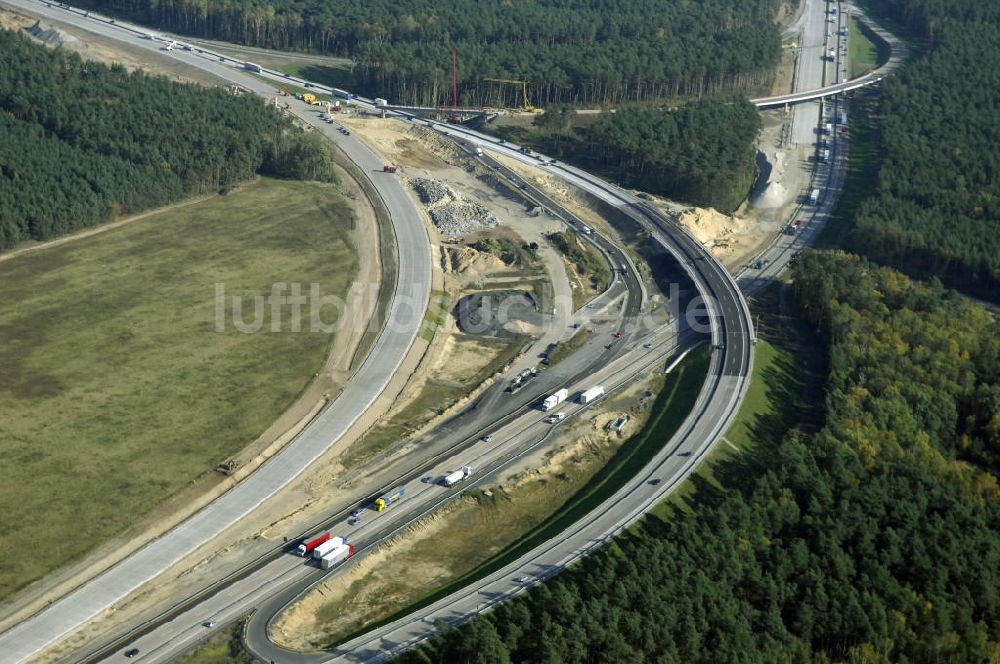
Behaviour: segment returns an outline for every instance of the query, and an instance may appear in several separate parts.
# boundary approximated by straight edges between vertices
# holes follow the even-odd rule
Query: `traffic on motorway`
[[[754,290],[778,274],[796,250],[815,236],[831,206],[842,181],[847,136],[833,134],[828,172],[817,175],[823,195],[802,208],[806,226],[784,235],[759,259],[759,267],[735,280],[714,256],[673,220],[636,197],[588,173],[460,126],[428,121],[428,125],[475,150],[475,156],[498,171],[503,167],[489,156],[491,151],[543,169],[615,206],[645,228],[685,269],[704,301],[713,352],[712,365],[695,410],[663,451],[640,472],[638,479],[554,541],[526,554],[512,565],[441,602],[344,645],[333,655],[349,662],[385,656],[379,640],[391,639],[400,649],[428,636],[428,622],[438,617],[462,620],[480,609],[476,595],[516,581],[516,587],[499,589],[496,596],[504,600],[548,575],[538,570],[560,569],[636,519],[686,477],[717,440],[735,414],[752,374],[754,334],[750,312],[743,290]],[[337,529],[310,532],[288,546],[302,552],[294,562],[292,552],[270,559],[230,585],[247,587],[240,603],[218,592],[204,599],[218,604],[211,612],[204,603],[192,604],[203,614],[184,628],[173,614],[135,639],[133,633],[112,650],[127,656],[143,655],[143,661],[167,661],[204,637],[205,631],[232,620],[248,604],[269,603],[298,595],[324,573],[332,573],[371,546],[446,501],[459,490],[484,480],[539,441],[537,437],[592,403],[585,395],[598,386],[609,392],[631,379],[638,368],[661,361],[697,340],[691,330],[675,329],[633,338],[609,355],[603,369],[591,369],[557,401],[559,419],[551,422],[541,409],[512,412],[513,419],[478,436],[478,443],[466,446],[420,474],[432,481],[410,480],[338,515]],[[105,595],[94,594],[80,605],[80,595],[75,594],[76,612],[47,611],[0,636],[0,648],[10,644],[15,662],[27,657],[109,605],[108,597],[121,597],[178,558],[173,554],[150,559],[148,572],[129,574],[129,582]],[[380,103],[233,58],[182,43],[176,56],[205,66],[258,93],[266,88],[244,71],[294,83],[403,118],[417,117]],[[530,194],[608,252],[613,268],[621,264],[633,318],[642,306],[642,285],[614,245],[593,232],[533,187]],[[396,184],[379,186],[396,225],[409,218],[410,229],[398,225],[397,232],[410,233],[418,255],[426,245],[426,235],[406,193]],[[382,160],[344,130],[337,142],[366,169],[379,168]],[[87,18],[146,42],[177,44],[176,40],[87,13]],[[248,633],[252,650],[277,656],[280,661],[297,661],[287,653],[273,650],[264,630]],[[404,274],[417,277],[406,285],[429,290],[428,269],[414,256]],[[809,92],[804,100],[845,91],[848,84],[866,85],[871,82],[851,81]],[[399,337],[393,351],[401,358],[411,339]],[[830,104],[823,118],[839,121],[836,104]],[[380,375],[390,375],[398,364],[383,360]],[[368,392],[353,403],[353,411],[363,412]],[[12,3],[39,10],[33,0],[16,0]],[[59,4],[48,9],[85,14]],[[170,627],[178,631],[172,635],[156,631]],[[791,94],[780,104],[799,100]]]

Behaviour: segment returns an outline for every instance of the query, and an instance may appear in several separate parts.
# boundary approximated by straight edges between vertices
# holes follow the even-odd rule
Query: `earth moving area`
[[[359,561],[346,572],[321,583],[275,621],[272,636],[282,646],[302,650],[326,646],[363,627],[384,619],[471,570],[534,529],[581,492],[614,458],[619,460],[630,446],[628,436],[639,431],[659,403],[655,395],[665,383],[662,374],[652,374],[630,386],[594,411],[566,423],[551,442],[504,471],[503,478],[467,492],[439,512],[415,524],[412,528]],[[626,416],[630,422],[623,435],[609,431],[609,423]],[[695,388],[703,374],[693,368],[691,381]]]
[[[470,294],[501,290],[524,293],[537,302],[551,302],[554,281],[567,282],[556,254],[529,247],[538,244],[545,229],[557,228],[558,221],[531,217],[523,202],[505,195],[464,168],[464,157],[452,146],[398,121],[354,115],[337,119],[388,159],[399,170],[383,177],[400,177],[408,184],[425,216],[439,259],[441,282],[440,290],[434,294],[421,336],[428,344],[422,360],[386,416],[342,456],[342,463],[349,468],[409,438],[418,440],[423,433],[465,404],[470,396],[489,384],[494,375],[513,361],[541,329],[540,320],[514,320],[503,335],[468,333],[456,325],[457,304]]]
[[[423,330],[386,391],[355,425],[310,469],[253,514],[170,569],[156,581],[119,606],[114,614],[94,621],[53,650],[54,656],[71,656],[87,644],[99,642],[127,625],[136,625],[189,593],[192,588],[201,588],[275,546],[280,546],[284,537],[300,533],[361,492],[374,490],[388,481],[383,472],[396,472],[397,464],[407,464],[413,446],[401,443],[401,435],[391,432],[382,439],[391,450],[376,457],[378,451],[354,446],[380,423],[405,422],[405,431],[422,430],[447,416],[449,403],[460,407],[470,387],[456,391],[458,382],[465,383],[476,374],[492,375],[517,349],[482,339],[466,340],[454,335],[449,312],[464,288],[490,287],[494,279],[504,287],[538,292],[551,287],[549,274],[564,269],[558,254],[543,247],[533,266],[508,265],[487,246],[482,251],[474,247],[480,239],[507,240],[521,248],[531,233],[541,243],[541,234],[560,229],[556,221],[525,216],[524,205],[496,195],[488,185],[458,168],[449,171],[459,182],[443,175],[440,180],[467,196],[491,206],[504,223],[493,229],[483,230],[489,237],[471,234],[458,243],[444,243],[434,249],[440,259],[432,278],[433,293]],[[410,160],[398,160],[402,171],[413,173],[415,163],[437,169],[452,169],[441,158],[416,141],[409,146],[404,139],[402,148]],[[457,266],[445,268],[443,257],[453,251]],[[428,421],[422,426],[403,411],[408,408]],[[387,174],[379,173],[371,177],[407,177],[406,173]],[[568,298],[568,287],[564,275],[560,276]],[[429,169],[422,175],[436,177]],[[432,228],[432,241],[439,240]]]
[[[265,180],[234,193],[155,214],[109,231],[33,251],[0,263],[0,279],[13,297],[0,304],[4,372],[0,376],[0,444],[3,448],[2,485],[4,566],[0,567],[0,586],[6,598],[29,581],[44,578],[47,585],[74,571],[66,565],[119,534],[123,537],[101,547],[104,565],[158,515],[166,519],[165,501],[183,490],[189,504],[229,479],[211,469],[256,441],[265,447],[338,387],[330,372],[313,381],[324,368],[334,335],[317,329],[308,333],[310,308],[303,307],[303,332],[291,332],[291,320],[274,319],[265,311],[259,333],[243,333],[231,322],[232,306],[217,320],[217,284],[223,284],[228,296],[250,297],[244,321],[252,321],[252,296],[271,293],[273,283],[315,283],[326,294],[344,297],[358,269],[353,214],[334,186]],[[44,557],[31,553],[52,532],[74,532],[74,536],[49,541]],[[285,413],[290,415],[282,431],[263,437]],[[301,201],[293,211],[285,205],[289,197]],[[34,600],[44,593],[33,587],[27,593]]]

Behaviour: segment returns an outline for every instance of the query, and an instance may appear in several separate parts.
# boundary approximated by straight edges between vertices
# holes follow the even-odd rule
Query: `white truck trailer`
[[[553,394],[545,398],[542,403],[542,408],[544,411],[548,411],[564,401],[568,395],[568,391],[566,388],[562,388]]]
[[[327,570],[349,558],[353,554],[354,548],[352,544],[342,543],[335,548],[327,552],[320,560],[320,569]]]
[[[315,559],[320,559],[327,554],[345,543],[345,538],[338,536],[329,539],[313,549],[312,554]]]
[[[442,482],[445,486],[450,487],[470,477],[473,473],[471,466],[464,466],[462,469],[450,472],[442,480]]]
[[[374,100],[375,106],[380,107],[384,107],[388,106],[388,102],[386,99],[382,98],[375,98]]]
[[[595,386],[584,391],[580,394],[578,399],[580,404],[588,404],[600,397],[604,395],[605,391],[603,386]]]

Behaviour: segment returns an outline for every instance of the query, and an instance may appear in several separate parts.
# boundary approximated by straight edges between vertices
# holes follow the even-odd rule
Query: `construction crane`
[[[527,85],[526,81],[520,80],[503,79],[495,78],[484,78],[483,80],[494,82],[509,84],[516,84],[522,86],[522,95],[523,99],[521,108],[518,110],[522,110],[525,112],[532,112],[537,109],[529,103],[527,95]]]

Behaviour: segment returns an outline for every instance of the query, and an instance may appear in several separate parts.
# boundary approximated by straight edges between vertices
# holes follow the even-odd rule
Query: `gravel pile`
[[[449,195],[455,196],[453,192],[437,181],[425,178],[416,178],[411,181],[411,185],[425,205],[437,203]]]
[[[459,236],[486,227],[496,227],[499,223],[497,217],[484,206],[478,203],[470,201],[457,201],[437,206],[429,211],[434,223],[442,234],[450,236]]]

